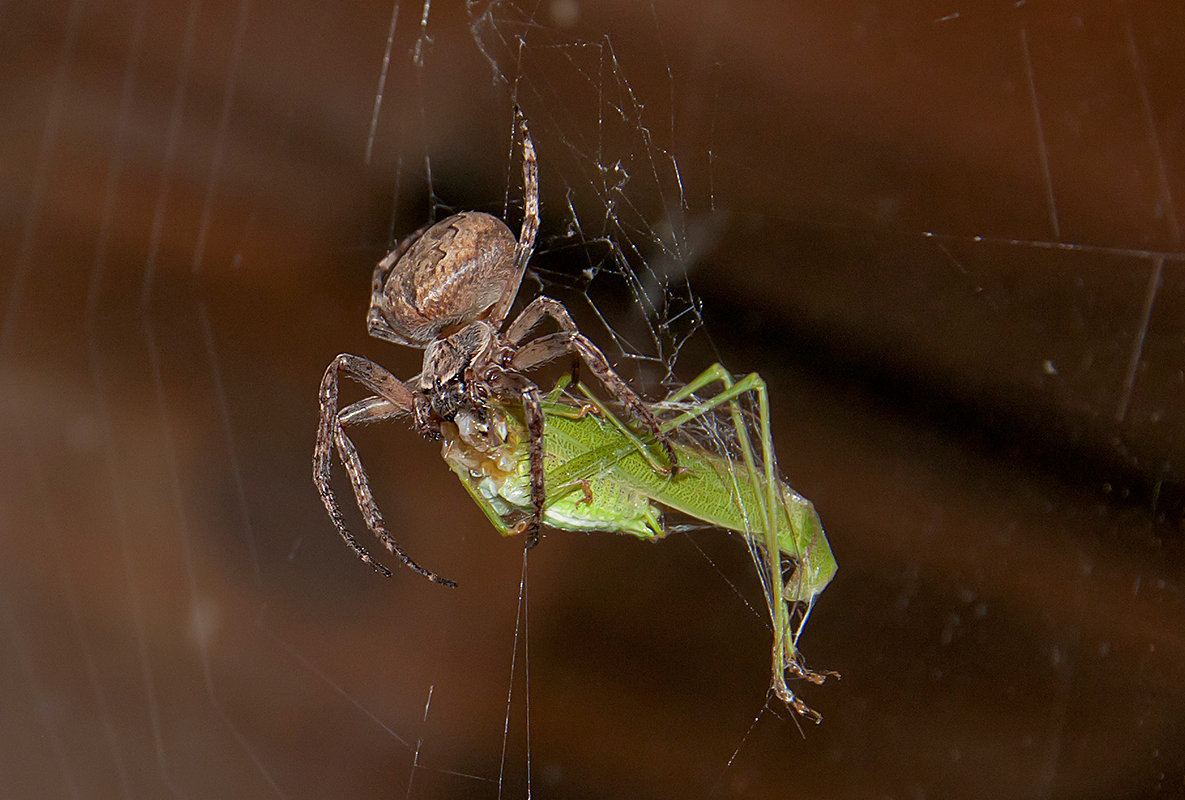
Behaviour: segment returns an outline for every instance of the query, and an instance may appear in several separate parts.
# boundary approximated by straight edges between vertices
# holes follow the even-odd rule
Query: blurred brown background
[[[573,797],[1185,797],[1185,611],[1181,523],[1185,502],[1185,278],[1181,240],[1185,13],[1177,3],[830,3],[438,3],[74,2],[0,4],[0,795],[7,797],[526,797]],[[611,268],[584,289],[583,269],[602,265],[614,242],[643,276],[689,274],[706,320],[674,365],[685,381],[713,360],[769,379],[781,469],[819,508],[841,568],[800,641],[811,665],[841,671],[843,680],[803,691],[826,721],[803,732],[766,697],[768,630],[738,596],[759,597],[743,546],[722,534],[699,533],[650,546],[613,536],[549,535],[529,559],[529,657],[515,637],[522,543],[497,538],[428,444],[399,423],[357,437],[383,506],[417,560],[461,583],[450,592],[401,570],[385,581],[357,561],[334,534],[309,479],[319,375],[336,352],[360,352],[409,377],[420,354],[366,339],[364,317],[370,269],[394,238],[454,209],[478,208],[519,220],[517,162],[510,160],[512,97],[531,119],[543,179],[539,273],[627,372],[638,355],[661,359]],[[590,311],[619,309],[611,325],[631,342],[617,347]]]

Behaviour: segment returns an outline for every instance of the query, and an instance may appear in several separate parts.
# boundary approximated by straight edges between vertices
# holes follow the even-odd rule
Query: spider
[[[360,559],[385,576],[393,574],[386,566],[374,560],[349,530],[330,485],[333,447],[350,477],[356,501],[371,532],[406,566],[437,584],[457,585],[412,561],[386,527],[355,445],[345,429],[350,426],[377,422],[411,414],[417,431],[429,438],[440,438],[440,426],[463,412],[484,420],[488,401],[522,403],[529,439],[529,482],[532,513],[515,531],[527,533],[526,547],[536,544],[545,504],[542,392],[523,372],[565,355],[574,356],[596,375],[622,406],[662,443],[672,471],[678,467],[675,453],[650,409],[616,372],[596,345],[578,330],[565,307],[555,299],[539,295],[511,323],[505,324],[534,247],[539,222],[538,169],[534,147],[524,116],[516,105],[514,114],[522,156],[524,215],[518,240],[502,220],[482,212],[461,212],[417,231],[399,243],[373,270],[367,332],[377,339],[425,350],[422,372],[405,383],[371,359],[340,353],[327,368],[320,386],[320,415],[313,461],[313,478],[323,502],[341,537]],[[338,410],[339,384],[343,375],[362,385],[372,395]],[[549,317],[560,331],[528,339],[535,326]]]

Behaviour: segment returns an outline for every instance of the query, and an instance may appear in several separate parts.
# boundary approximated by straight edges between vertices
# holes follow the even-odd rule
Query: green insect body
[[[559,481],[572,459],[590,453],[589,448],[580,448],[579,441],[562,435],[560,424],[569,420],[554,414],[545,415],[545,489],[544,524],[559,530],[627,533],[644,539],[655,540],[665,535],[661,512],[643,492],[639,492],[610,471],[574,479],[561,488]],[[452,438],[445,432],[444,458],[502,534],[509,535],[519,532],[504,522],[507,516],[530,513],[529,464],[522,421],[503,410],[499,426],[510,429],[504,441],[492,445],[473,438]]]
[[[674,431],[721,405],[729,405],[741,456],[732,459],[679,440],[672,441],[679,469],[670,470],[661,447],[650,436],[631,429],[579,384],[587,403],[567,393],[564,380],[544,400],[544,524],[559,530],[621,532],[652,541],[665,537],[662,508],[746,536],[758,564],[774,628],[773,689],[791,708],[816,721],[820,718],[786,686],[786,674],[820,683],[825,676],[804,669],[796,643],[810,608],[836,572],[836,564],[814,506],[777,476],[769,434],[763,382],[754,374],[735,384],[718,364],[653,409],[681,412],[663,423],[664,432]],[[485,421],[462,415],[444,429],[443,457],[496,529],[505,536],[521,530],[506,520],[531,513],[526,429],[519,408],[489,405]],[[759,399],[761,427],[760,467],[736,398],[753,391]],[[724,384],[725,390],[709,400],[687,402],[696,390],[716,380]],[[789,606],[804,609],[797,624],[792,624]]]

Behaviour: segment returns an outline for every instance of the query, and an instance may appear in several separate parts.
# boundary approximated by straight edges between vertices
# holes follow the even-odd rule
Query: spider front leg
[[[523,375],[504,371],[500,368],[494,367],[486,379],[499,393],[522,401],[528,435],[529,485],[532,513],[526,524],[526,546],[529,550],[538,542],[546,498],[544,482],[544,418],[539,388]]]
[[[529,369],[569,353],[577,356],[597,377],[634,418],[646,425],[664,449],[670,465],[665,471],[674,473],[678,468],[678,460],[667,433],[646,404],[612,368],[603,354],[588,338],[573,329],[542,336],[519,348],[511,361],[511,368],[517,371]],[[520,317],[511,328],[515,328],[526,312]],[[550,308],[545,313],[549,313],[559,321]],[[557,301],[556,306],[563,308]]]
[[[389,532],[370,488],[370,483],[355,446],[345,431],[345,423],[358,424],[387,418],[412,411],[415,406],[415,397],[407,387],[379,365],[357,356],[342,354],[335,358],[326,371],[320,389],[320,416],[313,460],[313,478],[326,509],[346,544],[366,563],[385,576],[391,577],[390,570],[373,559],[350,532],[331,487],[332,452],[335,447],[351,481],[356,501],[370,529],[386,548],[411,569],[434,582],[455,587],[454,582],[420,566],[407,555]],[[339,380],[342,372],[380,397],[370,398],[338,411]]]
[[[564,332],[578,332],[577,328],[565,306],[555,299],[545,296],[539,296],[530,302],[513,322],[508,325],[503,336],[513,345],[518,345],[536,325],[546,317],[551,317]]]

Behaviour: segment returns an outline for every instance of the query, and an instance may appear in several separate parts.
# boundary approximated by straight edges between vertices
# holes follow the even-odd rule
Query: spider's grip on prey
[[[561,356],[573,356],[594,374],[631,416],[647,427],[665,450],[672,472],[678,468],[676,453],[652,411],[614,370],[598,347],[578,330],[564,306],[550,297],[537,297],[511,322],[506,321],[533,251],[539,225],[538,170],[534,146],[520,108],[513,111],[522,155],[524,215],[517,241],[503,220],[479,211],[458,213],[418,231],[400,242],[373,270],[367,330],[375,338],[425,351],[422,372],[406,384],[369,359],[341,354],[329,366],[322,381],[318,432],[313,462],[314,481],[328,513],[346,544],[363,560],[387,576],[390,570],[373,560],[348,529],[330,485],[334,450],[349,476],[357,504],[371,532],[408,567],[437,583],[456,585],[415,563],[403,550],[386,527],[359,456],[345,429],[349,426],[411,414],[421,432],[434,438],[462,412],[483,420],[490,403],[522,405],[527,424],[531,515],[522,523],[529,548],[537,542],[545,505],[543,427],[539,387],[523,373]],[[371,395],[339,411],[338,390],[342,375],[362,385]],[[561,330],[528,340],[533,327],[549,317]]]

